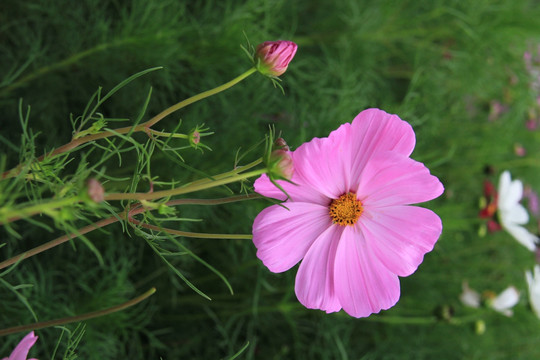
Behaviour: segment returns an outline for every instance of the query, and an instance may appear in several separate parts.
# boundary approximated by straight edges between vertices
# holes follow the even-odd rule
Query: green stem
[[[509,168],[521,166],[526,167],[524,166],[536,167],[540,167],[540,161],[536,158],[520,158],[511,160],[507,161],[504,161],[499,164],[500,168]]]
[[[154,129],[148,129],[149,132],[153,135],[167,137],[177,138],[188,139],[189,137],[189,136],[185,134],[175,133],[171,133],[153,130]]]
[[[0,269],[2,269],[23,260],[33,256],[66,242],[79,236],[108,225],[116,222],[120,220],[120,217],[112,217],[101,220],[97,222],[77,230],[76,232],[62,236],[32,249],[28,251],[10,258],[4,261],[0,262]]]
[[[0,209],[0,218],[4,218],[8,214],[9,216],[6,221],[0,221],[0,225],[1,225],[21,219],[21,218],[30,217],[37,214],[44,213],[49,213],[55,210],[55,209],[74,204],[80,201],[79,197],[71,197],[37,204],[25,207],[18,209],[8,208],[4,208]],[[4,216],[4,212],[9,213],[5,215]]]
[[[70,234],[62,236],[23,253],[12,257],[4,261],[0,262],[0,270],[5,268],[18,262],[43,252],[66,242],[79,236],[114,223],[119,221],[125,217],[125,213],[123,213],[99,221],[84,227]],[[168,206],[189,205],[216,205],[259,198],[262,196],[255,194],[251,194],[249,195],[240,195],[217,199],[179,199],[170,201],[164,204]],[[156,209],[146,209],[142,207],[132,209],[129,213],[131,217],[143,212],[155,210]]]
[[[194,192],[203,190],[243,180],[252,177],[260,175],[268,171],[266,169],[261,169],[248,172],[243,174],[239,174],[215,180],[209,179],[203,179],[192,183],[182,187],[149,193],[112,193],[105,196],[105,200],[109,201],[114,200],[151,200]]]
[[[11,84],[0,91],[0,95],[7,93],[14,89],[24,85],[26,83],[38,77],[55,70],[60,68],[65,67],[76,62],[81,59],[90,55],[96,52],[105,50],[112,44],[107,43],[101,44],[95,47],[75,54],[61,61],[54,64],[42,67]]]
[[[82,322],[90,319],[107,315],[123,310],[135,305],[153,295],[157,289],[152,288],[140,296],[139,296],[122,304],[105,309],[80,315],[42,322],[14,327],[0,330],[0,336],[3,336],[19,332],[42,329],[43,328],[54,326],[63,325],[75,322]]]
[[[166,232],[170,234],[187,237],[193,238],[216,239],[246,239],[250,240],[254,237],[250,234],[223,234],[203,233],[189,232],[176,230],[153,225],[144,223],[130,217],[129,221],[134,224],[142,227],[147,229],[154,230],[160,232]]]
[[[243,195],[239,195],[222,198],[214,199],[182,199],[172,200],[166,203],[167,206],[188,205],[218,205],[235,202],[262,198],[262,196],[258,194],[254,193],[254,194]]]
[[[246,165],[238,167],[228,172],[224,173],[219,176],[223,177],[226,177],[232,175],[234,175],[252,168],[262,163],[263,161],[262,157]],[[214,177],[215,180],[218,177]]]
[[[228,89],[257,71],[254,67],[228,82],[213,89],[198,94],[180,102],[166,109],[146,122],[135,126],[130,126],[102,132],[85,136],[75,139],[64,145],[51,151],[51,152],[44,154],[36,159],[38,163],[45,159],[70,151],[85,143],[117,135],[126,134],[134,132],[148,131],[149,128],[170,114],[198,101]],[[14,177],[18,175],[24,165],[20,164],[12,169],[4,172],[0,177],[0,180]]]
[[[151,119],[144,124],[148,127],[153,125],[168,115],[184,107],[203,99],[228,89],[246,78],[258,70],[253,67],[247,71],[230,81],[213,89],[206,91],[182,101],[176,104],[165,110]]]
[[[368,317],[362,318],[362,320],[376,322],[392,324],[413,324],[415,325],[432,324],[436,323],[441,320],[434,316],[416,317],[386,316],[388,315],[381,316],[373,315]]]
[[[95,53],[107,50],[111,48],[125,45],[130,43],[134,43],[148,39],[154,39],[156,35],[144,37],[131,37],[112,42],[99,44],[94,47],[74,54],[65,59],[53,64],[44,66],[25,76],[13,83],[0,90],[0,96],[24,85],[24,84],[50,72],[66,67],[77,62],[78,61]]]

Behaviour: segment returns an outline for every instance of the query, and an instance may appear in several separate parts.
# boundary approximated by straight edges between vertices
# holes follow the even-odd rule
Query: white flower
[[[488,301],[488,305],[498,312],[499,312],[507,316],[512,316],[513,314],[512,308],[518,303],[519,299],[519,294],[518,290],[514,287],[510,286],[493,299],[490,301]]]
[[[484,292],[485,303],[487,306],[500,313],[507,316],[512,316],[513,314],[512,308],[519,302],[519,292],[514,286],[510,286],[498,295],[491,292]],[[469,287],[467,283],[463,281],[462,287],[463,291],[459,297],[464,305],[475,308],[479,308],[481,304],[481,295],[477,292]]]
[[[519,180],[511,180],[511,176],[508,171],[504,171],[500,177],[498,189],[498,202],[497,204],[499,220],[503,228],[509,233],[520,243],[532,251],[535,251],[538,237],[530,232],[522,226],[529,221],[529,216],[525,208],[520,203],[523,193],[523,183]]]
[[[467,282],[463,282],[462,285],[462,289],[463,291],[459,297],[463,304],[470,307],[477,308],[480,306],[481,300],[480,294],[474,290],[469,287]]]
[[[535,265],[534,270],[534,274],[530,271],[525,271],[525,276],[528,284],[529,296],[529,300],[532,308],[538,318],[540,318],[540,265]]]

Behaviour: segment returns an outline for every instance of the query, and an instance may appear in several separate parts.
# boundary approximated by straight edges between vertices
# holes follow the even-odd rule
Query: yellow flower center
[[[343,225],[341,226],[353,225],[355,224],[363,211],[362,204],[359,200],[356,199],[356,194],[350,192],[340,196],[338,199],[333,199],[329,207],[329,213],[331,217],[334,224]]]

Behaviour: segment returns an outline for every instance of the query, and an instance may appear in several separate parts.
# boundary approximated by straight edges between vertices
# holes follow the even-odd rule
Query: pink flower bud
[[[258,70],[265,75],[280,76],[286,71],[289,64],[297,50],[297,46],[294,42],[281,40],[279,41],[269,41],[259,44],[256,49],[255,60],[258,61]]]
[[[98,203],[104,201],[104,199],[105,191],[101,183],[97,180],[93,178],[89,179],[87,184],[88,188],[88,194],[91,200],[92,200]]]
[[[190,139],[193,145],[195,145],[199,144],[200,140],[200,133],[197,131],[195,131],[191,134]]]
[[[284,179],[289,180],[292,178],[294,171],[293,161],[291,156],[289,152],[283,149],[275,150],[271,153],[271,159],[270,176],[276,178]]]
[[[289,146],[283,138],[277,138],[274,142],[274,148],[277,149],[282,149],[288,151],[290,150]]]

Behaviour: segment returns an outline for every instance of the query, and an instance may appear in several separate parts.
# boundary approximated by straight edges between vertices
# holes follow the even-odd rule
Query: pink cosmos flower
[[[370,109],[360,113],[352,122],[343,124],[326,138],[316,138],[290,153],[294,163],[293,183],[278,181],[290,198],[274,186],[265,174],[255,181],[255,191],[265,196],[287,201],[281,205],[273,205],[263,210],[256,218],[253,225],[253,239],[259,259],[273,272],[286,271],[302,260],[296,276],[295,292],[300,302],[308,308],[325,310],[328,314],[343,309],[352,316],[364,317],[395,305],[400,295],[399,276],[407,276],[413,273],[423,260],[424,254],[432,250],[442,231],[441,219],[429,209],[408,205],[433,199],[443,193],[443,185],[425,166],[409,157],[415,145],[415,135],[411,126],[397,116],[378,109]]]
[[[256,49],[255,59],[259,61],[259,71],[265,75],[280,76],[286,71],[290,62],[294,56],[297,50],[297,46],[294,42],[281,40],[279,41],[269,41],[259,44]]]
[[[30,348],[34,345],[38,338],[39,337],[35,336],[33,331],[25,336],[15,348],[9,357],[1,359],[4,360],[27,360],[28,352],[29,352]],[[28,359],[29,360],[38,360],[36,359]]]

